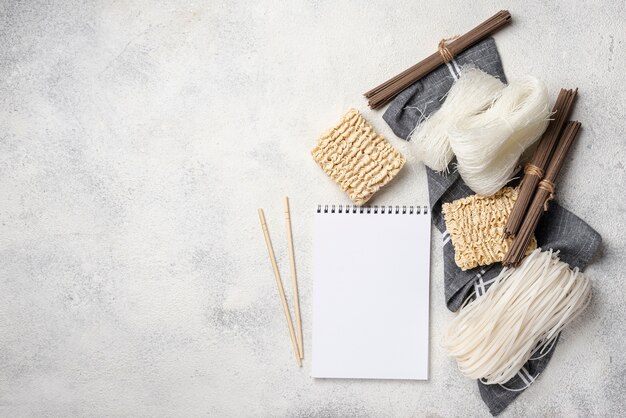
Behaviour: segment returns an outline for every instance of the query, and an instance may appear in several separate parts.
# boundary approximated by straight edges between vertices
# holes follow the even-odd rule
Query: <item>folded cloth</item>
[[[493,38],[488,38],[483,41],[458,54],[452,61],[439,67],[400,93],[391,103],[383,115],[384,119],[399,138],[407,139],[422,118],[429,115],[440,107],[445,96],[455,80],[459,78],[460,68],[464,65],[470,64],[487,73],[499,79],[504,83],[507,82],[499,55]]]
[[[408,138],[422,118],[427,117],[441,106],[447,92],[458,75],[458,66],[471,63],[484,71],[505,81],[500,59],[493,38],[488,38],[458,56],[452,62],[439,68],[401,93],[390,105],[383,117],[395,134],[404,139]],[[443,233],[444,283],[446,305],[452,311],[458,310],[467,297],[483,295],[503,267],[500,263],[463,271],[456,265],[454,251],[442,214],[442,204],[474,194],[454,169],[454,160],[449,167],[449,175],[444,176],[426,167],[433,224]],[[600,235],[582,220],[552,200],[549,211],[542,216],[535,235],[539,246],[545,249],[553,248],[560,251],[560,259],[573,267],[584,268],[598,251],[601,241]],[[487,405],[492,415],[498,415],[527,387],[532,383],[548,364],[557,344],[553,344],[543,349],[520,370],[515,377],[504,385],[485,385],[478,380],[479,391],[483,400]]]
[[[484,294],[501,270],[503,266],[499,263],[463,271],[456,265],[454,249],[447,231],[442,212],[442,204],[472,195],[471,189],[465,185],[458,172],[453,172],[453,162],[449,168],[451,174],[445,177],[427,167],[430,208],[433,223],[443,234],[444,281],[446,305],[452,312],[459,309],[467,297],[471,295],[479,296]],[[550,204],[549,210],[542,217],[535,233],[538,246],[547,249],[551,248],[560,251],[558,256],[572,267],[584,268],[598,251],[601,241],[600,235],[586,223],[553,200]],[[503,411],[524,389],[529,386],[546,367],[556,346],[556,341],[551,347],[547,347],[545,355],[536,355],[534,360],[529,360],[516,376],[504,385],[485,385],[478,381],[481,396],[494,416]],[[521,171],[517,177],[522,177]]]

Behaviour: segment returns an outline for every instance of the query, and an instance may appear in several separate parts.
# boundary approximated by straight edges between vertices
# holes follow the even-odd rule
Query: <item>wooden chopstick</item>
[[[271,264],[272,266],[285,316],[287,321],[294,352],[296,356],[296,360],[299,367],[303,366],[302,365],[300,354],[296,340],[294,329],[284,290],[280,276],[268,229],[266,223],[263,210],[259,207],[258,212],[261,224],[263,230]]]
[[[303,359],[303,351],[302,328],[300,308],[296,269],[292,232],[290,213],[289,200],[287,195],[284,200],[284,211],[287,234],[289,255],[290,259],[290,266],[292,283],[296,324],[297,340],[300,359]]]

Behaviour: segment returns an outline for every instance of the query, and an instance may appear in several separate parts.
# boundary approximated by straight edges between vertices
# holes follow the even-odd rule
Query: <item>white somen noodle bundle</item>
[[[480,379],[486,384],[503,384],[511,379],[536,352],[550,345],[558,336],[559,332],[585,309],[591,297],[591,283],[578,269],[572,270],[551,251],[543,252],[538,248],[516,268],[503,270],[486,293],[465,305],[451,322],[444,336],[444,344],[452,357],[456,359],[460,371],[469,378]]]
[[[494,77],[474,67],[468,66],[462,68],[459,78],[452,87],[440,109],[418,126],[412,134],[410,142],[421,160],[435,171],[445,171],[453,157],[457,156],[457,167],[464,180],[472,190],[481,195],[492,195],[505,185],[511,178],[517,167],[521,154],[542,135],[546,128],[550,114],[547,90],[544,84],[535,78],[529,76],[513,82],[507,86]]]
[[[489,196],[501,189],[512,177],[516,169],[521,154],[541,136],[547,127],[550,114],[547,89],[543,83],[534,77],[528,76],[512,82],[503,89],[499,97],[486,111],[461,118],[449,132],[450,145],[457,158],[458,170],[466,184],[478,194]]]
[[[464,67],[461,76],[453,85],[447,94],[445,101],[439,109],[427,119],[421,123],[411,135],[410,141],[420,159],[429,167],[437,171],[445,171],[454,156],[449,140],[448,133],[451,127],[461,119],[481,112],[488,108],[498,96],[505,85],[498,79],[474,67]]]

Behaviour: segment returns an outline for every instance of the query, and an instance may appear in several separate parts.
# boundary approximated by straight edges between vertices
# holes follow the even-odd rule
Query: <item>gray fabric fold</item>
[[[458,55],[453,62],[443,65],[404,91],[393,100],[383,116],[395,134],[406,140],[423,117],[427,117],[441,106],[446,94],[459,74],[460,66],[471,64],[506,82],[500,59],[493,39],[489,38]],[[458,310],[467,297],[483,294],[490,285],[490,281],[498,275],[502,268],[500,263],[463,271],[455,263],[453,245],[447,234],[441,210],[442,204],[474,194],[455,171],[453,161],[450,166],[448,175],[443,175],[427,168],[429,199],[433,223],[443,235],[444,283],[446,305],[452,311]],[[552,200],[549,211],[542,216],[535,235],[539,246],[545,249],[560,250],[560,259],[573,267],[584,268],[596,254],[601,244],[601,238],[598,233],[578,217]],[[542,348],[541,354],[526,363],[516,376],[504,385],[486,385],[479,381],[478,386],[482,398],[494,416],[500,413],[532,383],[547,366],[557,344],[556,340],[551,346]],[[514,185],[519,181],[513,181],[510,185]]]
[[[545,249],[552,248],[559,251],[559,258],[573,267],[584,268],[596,253],[601,242],[601,237],[596,231],[575,215],[559,205],[557,201],[553,199],[550,203],[550,210],[544,213],[537,228],[535,235],[539,246]],[[463,271],[457,266],[454,260],[454,250],[451,240],[447,240],[444,235],[444,277],[446,302],[449,309],[454,312],[460,307],[472,289],[476,280],[481,279],[487,281],[495,277],[500,271],[503,266],[499,263]],[[475,194],[463,181],[458,173],[454,169],[454,160],[449,167],[450,173],[446,176],[427,168],[429,199],[433,223],[442,234],[446,233],[446,228],[442,213],[442,204]],[[515,187],[523,174],[521,171],[514,177],[519,179],[512,181],[508,184]]]
[[[493,38],[488,38],[456,56],[452,62],[442,65],[403,91],[392,101],[383,115],[383,118],[397,136],[406,140],[422,116],[426,117],[440,107],[446,94],[459,74],[460,68],[469,64],[499,79],[504,83],[507,82],[495,42]]]
[[[430,206],[433,223],[443,235],[444,280],[445,298],[447,306],[452,312],[458,310],[464,301],[473,294],[479,296],[488,289],[492,280],[503,270],[500,263],[463,271],[454,262],[454,250],[451,240],[446,239],[446,228],[442,213],[442,204],[474,194],[465,184],[451,165],[449,176],[443,176],[432,170],[427,168]],[[586,223],[553,200],[550,204],[550,209],[542,217],[535,234],[539,246],[545,249],[551,248],[559,251],[560,259],[573,267],[584,268],[597,253],[601,243],[601,236]],[[494,416],[501,412],[528,386],[542,373],[547,366],[557,344],[550,345],[539,359],[528,361],[514,378],[504,385],[486,385],[479,381],[478,384],[481,396]],[[515,181],[510,184],[515,185],[519,181]],[[517,177],[521,177],[521,171]]]

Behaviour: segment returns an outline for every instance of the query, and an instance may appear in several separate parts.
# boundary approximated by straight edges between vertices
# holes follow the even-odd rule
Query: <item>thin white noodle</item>
[[[484,111],[496,100],[505,85],[499,80],[472,66],[467,66],[463,68],[461,77],[456,81],[448,92],[440,109],[422,122],[416,127],[410,136],[410,144],[415,147],[416,153],[427,166],[437,171],[445,171],[454,156],[448,136],[449,129],[459,120]]]
[[[527,257],[518,268],[503,269],[486,293],[463,306],[450,324],[444,335],[444,344],[450,355],[456,359],[459,370],[469,378],[480,379],[487,384],[504,384],[514,377],[530,358],[539,359],[548,353],[561,330],[583,311],[589,303],[591,295],[591,282],[577,269],[571,270],[552,250],[543,252],[539,248]],[[532,357],[539,351],[540,357]]]
[[[545,84],[533,77],[527,76],[506,85],[496,78],[470,65],[462,67],[459,79],[453,84],[439,110],[427,118],[421,117],[415,129],[411,132],[409,144],[415,152],[411,154],[435,171],[446,171],[455,154],[457,158],[457,169],[470,189],[481,195],[492,195],[504,186],[514,176],[521,154],[542,135],[548,125],[550,114],[548,93]]]

